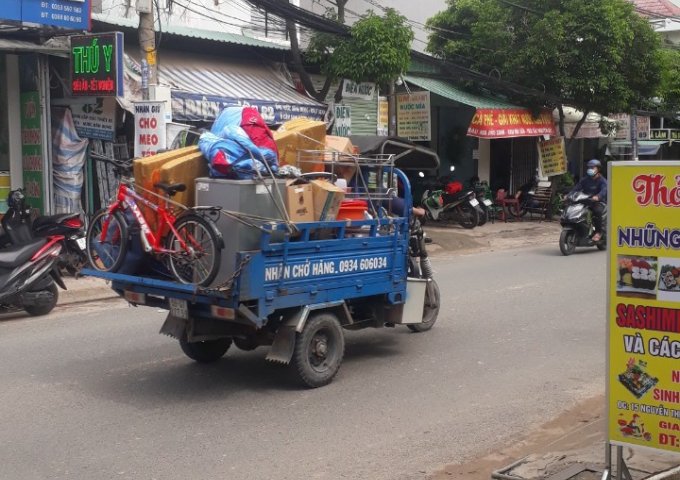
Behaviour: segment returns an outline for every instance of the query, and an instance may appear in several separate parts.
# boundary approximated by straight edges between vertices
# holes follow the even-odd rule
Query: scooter
[[[606,233],[602,231],[602,238],[597,242],[593,242],[592,237],[594,229],[591,219],[591,214],[588,207],[593,201],[587,194],[578,191],[570,193],[566,196],[565,202],[566,206],[561,216],[560,221],[562,228],[559,243],[560,249],[563,255],[567,256],[573,254],[576,247],[591,247],[595,246],[599,250],[606,250]],[[603,217],[603,225],[606,224],[606,208]]]
[[[421,205],[425,210],[427,219],[437,221],[456,221],[463,227],[470,230],[479,224],[481,210],[477,199],[474,192],[470,191],[462,191],[452,194],[445,194],[443,190],[438,190],[432,191],[426,190],[421,199]]]
[[[55,236],[48,239],[40,238],[21,245],[13,245],[0,251],[0,313],[6,313],[24,310],[30,315],[35,316],[46,315],[56,306],[58,299],[57,284],[65,291],[66,287],[56,267],[56,263],[61,250],[62,237]]]
[[[485,182],[480,182],[473,185],[475,195],[479,203],[480,213],[480,218],[478,226],[484,225],[488,220],[492,218],[491,210],[493,207],[493,203],[490,199],[486,198],[487,193],[488,189],[488,184]]]
[[[0,235],[0,246],[25,244],[35,238],[44,238],[56,236],[62,236],[62,250],[58,260],[58,267],[63,269],[73,276],[77,276],[81,268],[87,264],[86,245],[86,232],[85,223],[82,216],[77,213],[60,214],[49,216],[40,216],[31,221],[31,210],[26,204],[25,197],[21,188],[10,192],[8,199],[9,208],[2,221],[2,225],[5,235]]]

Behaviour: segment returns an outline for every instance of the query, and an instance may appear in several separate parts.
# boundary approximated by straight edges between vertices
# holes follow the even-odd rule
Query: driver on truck
[[[578,182],[569,193],[580,191],[590,196],[592,202],[589,206],[592,213],[594,232],[592,239],[593,242],[599,242],[602,237],[602,220],[607,199],[607,181],[601,174],[601,162],[596,159],[591,159],[587,164],[587,175]]]

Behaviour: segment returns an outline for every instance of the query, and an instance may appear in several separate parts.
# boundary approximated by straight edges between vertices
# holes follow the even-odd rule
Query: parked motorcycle
[[[36,238],[44,238],[56,236],[62,236],[62,250],[58,260],[58,267],[66,270],[69,274],[76,276],[82,267],[87,264],[86,247],[85,237],[86,233],[85,223],[83,217],[77,213],[60,214],[48,216],[40,216],[31,221],[31,210],[26,204],[25,198],[22,189],[11,191],[8,197],[8,211],[3,218],[2,225],[5,234],[0,236],[0,246],[25,244]]]
[[[492,214],[493,202],[487,198],[488,185],[484,182],[478,182],[480,183],[475,183],[473,187],[475,195],[479,203],[480,214],[480,218],[478,226],[482,226],[491,218]]]
[[[590,247],[594,246],[601,250],[606,250],[606,233],[602,231],[602,238],[597,242],[593,242],[592,237],[594,230],[591,217],[591,213],[588,206],[594,202],[587,194],[577,191],[567,195],[565,201],[566,206],[561,216],[560,221],[562,228],[559,243],[560,249],[563,255],[567,256],[573,254],[576,247]],[[606,225],[606,209],[603,215],[603,225]]]
[[[447,194],[442,190],[438,190],[432,191],[426,190],[423,195],[421,200],[421,204],[426,213],[426,219],[437,221],[452,221],[457,222],[466,229],[471,229],[475,227],[479,224],[481,210],[479,206],[479,202],[476,198],[474,192],[465,190],[452,194]]]

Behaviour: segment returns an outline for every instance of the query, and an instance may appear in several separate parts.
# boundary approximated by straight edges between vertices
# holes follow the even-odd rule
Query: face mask
[[[591,177],[595,176],[596,172],[596,170],[592,168],[591,168],[586,171],[587,175]]]

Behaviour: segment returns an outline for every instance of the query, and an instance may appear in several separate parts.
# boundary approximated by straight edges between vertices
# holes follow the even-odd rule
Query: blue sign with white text
[[[8,3],[0,12],[0,19],[50,26],[54,26],[74,30],[90,30],[91,0],[3,0],[3,3]]]

